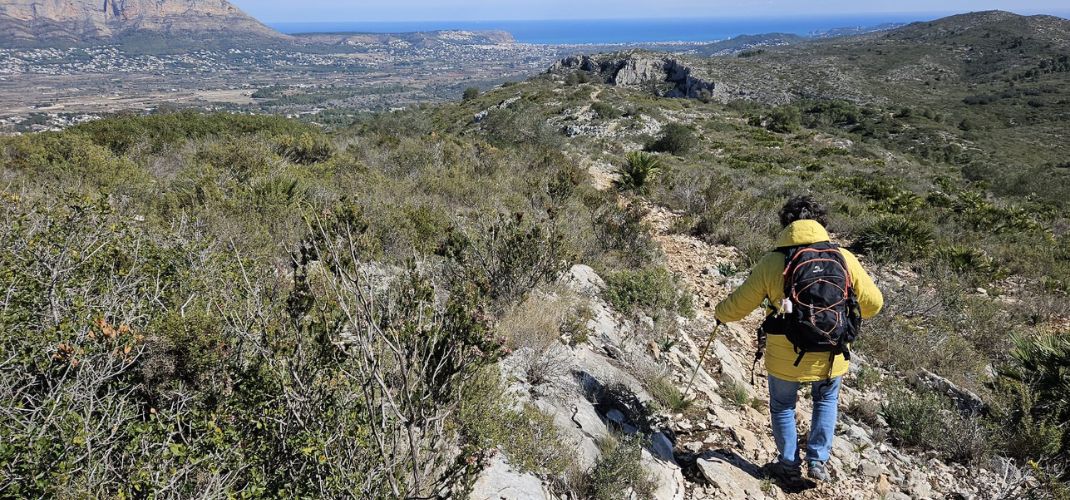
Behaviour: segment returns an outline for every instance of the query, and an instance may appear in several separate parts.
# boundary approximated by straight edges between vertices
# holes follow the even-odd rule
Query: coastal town
[[[487,87],[540,72],[567,51],[569,47],[515,43],[508,34],[454,31],[392,35],[313,35],[291,43],[262,47],[197,48],[186,51],[147,52],[131,51],[118,44],[80,47],[0,48],[0,132],[11,133],[59,129],[109,113],[151,111],[162,106],[253,112],[264,110],[302,116],[340,107],[354,113],[457,98],[466,87]]]

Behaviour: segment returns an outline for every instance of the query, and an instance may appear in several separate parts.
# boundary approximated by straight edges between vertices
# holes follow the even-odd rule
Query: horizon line
[[[755,15],[737,14],[718,16],[693,16],[689,17],[671,16],[619,17],[587,18],[547,18],[509,19],[505,18],[457,19],[393,19],[351,20],[260,20],[266,24],[326,24],[349,23],[379,24],[416,23],[487,23],[502,22],[506,23],[543,22],[590,22],[613,21],[678,21],[701,20],[778,20],[803,18],[808,19],[893,16],[917,16],[924,17],[933,16],[946,17],[958,15],[983,12],[1002,11],[1024,16],[1045,15],[1067,19],[1070,14],[1070,10],[1045,12],[1029,11],[1018,12],[1005,9],[984,9],[980,10],[952,11],[909,11],[861,12],[826,14],[759,14]]]

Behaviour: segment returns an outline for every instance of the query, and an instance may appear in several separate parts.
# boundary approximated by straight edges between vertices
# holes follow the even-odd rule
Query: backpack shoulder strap
[[[818,242],[804,246],[811,248],[822,250],[839,250],[840,245],[829,241],[823,242]]]
[[[843,250],[838,244],[830,243],[830,249],[835,250],[839,257],[842,261],[843,268],[846,274],[847,282],[848,287],[853,288],[853,276],[850,268],[848,264],[847,259],[843,252]]]
[[[781,254],[785,257],[786,261],[790,261],[792,254],[800,248],[803,248],[799,246],[791,246],[789,247],[778,247],[773,250],[773,253],[777,253]]]

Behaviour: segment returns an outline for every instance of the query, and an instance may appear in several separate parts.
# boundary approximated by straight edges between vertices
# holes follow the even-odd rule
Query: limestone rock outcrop
[[[699,98],[712,99],[726,92],[724,86],[696,74],[694,69],[675,57],[668,55],[634,51],[622,53],[590,56],[586,55],[571,56],[561,60],[549,70],[553,73],[562,73],[572,71],[582,71],[596,74],[605,82],[614,85],[631,87],[650,86],[656,90],[658,94],[667,97]]]
[[[490,464],[479,476],[475,481],[468,497],[473,500],[546,500],[550,497],[545,490],[539,478],[531,474],[518,472],[511,467],[503,456],[497,455],[492,459]]]
[[[73,43],[106,40],[135,33],[152,33],[170,35],[211,35],[244,36],[260,38],[284,38],[284,36],[249,16],[226,0],[0,0],[0,44],[38,43],[53,44],[66,42]]]

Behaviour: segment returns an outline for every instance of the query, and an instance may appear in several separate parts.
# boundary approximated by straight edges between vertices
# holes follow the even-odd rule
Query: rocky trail
[[[712,351],[703,368],[734,390],[745,389],[753,406],[727,406],[711,400],[705,422],[674,419],[671,425],[676,433],[678,450],[702,456],[737,457],[736,466],[743,459],[747,477],[728,469],[730,479],[717,478],[706,462],[698,461],[700,471],[713,488],[696,484],[689,491],[691,498],[762,498],[751,492],[758,486],[768,498],[843,499],[874,498],[1000,498],[1014,479],[988,470],[970,470],[959,464],[948,464],[930,456],[906,453],[885,442],[886,428],[872,428],[843,411],[853,404],[877,408],[883,395],[873,390],[861,390],[852,382],[866,360],[858,355],[841,393],[840,416],[830,464],[833,481],[821,484],[811,483],[799,490],[786,489],[767,481],[762,482],[751,474],[753,468],[774,460],[777,454],[769,429],[768,388],[762,363],[758,363],[753,374],[749,373],[757,347],[755,332],[764,315],[759,309],[741,323],[721,327]],[[745,270],[735,269],[736,249],[729,247],[709,244],[690,235],[672,233],[673,222],[680,216],[660,207],[651,207],[648,218],[655,240],[662,249],[667,267],[677,276],[695,297],[696,321],[702,327],[685,330],[689,345],[704,343],[714,319],[714,307],[745,279]],[[800,391],[797,413],[800,447],[804,446],[812,406],[806,389]],[[714,432],[694,432],[704,427],[715,430],[729,428],[734,446],[715,450],[709,443]]]
[[[713,488],[697,486],[690,491],[692,498],[762,498],[752,492],[756,487],[768,498],[895,498],[890,478],[890,471],[882,464],[881,456],[898,452],[874,443],[866,429],[844,421],[835,445],[831,463],[834,483],[820,485],[810,482],[806,488],[786,491],[780,486],[756,476],[758,467],[775,459],[777,453],[769,432],[767,401],[768,391],[763,365],[759,362],[751,373],[753,357],[757,347],[753,335],[763,315],[757,311],[741,323],[720,327],[712,351],[702,369],[720,378],[720,384],[740,393],[732,396],[742,401],[742,391],[746,391],[747,406],[732,402],[712,403],[706,425],[696,426],[712,428],[711,432],[693,431],[697,427],[687,419],[673,422],[680,446],[685,451],[718,459],[735,457],[737,469],[742,464],[746,477],[724,467],[713,468],[699,461],[700,471]],[[696,321],[704,326],[684,334],[693,336],[688,343],[703,344],[714,320],[714,306],[743,281],[742,271],[735,269],[736,251],[733,247],[711,245],[690,235],[674,234],[671,229],[678,215],[660,207],[652,207],[648,219],[656,241],[664,253],[666,265],[695,296]],[[801,440],[805,438],[811,407],[805,391],[801,391],[798,409]],[[926,480],[915,478],[914,484],[902,485],[915,497],[928,497],[933,493]],[[726,448],[712,449],[710,441],[717,431],[728,428],[731,439]],[[852,399],[866,396],[845,386],[841,405],[849,404]],[[725,478],[712,477],[717,473],[726,474]]]
[[[575,453],[576,465],[589,471],[602,454],[600,444],[626,434],[647,436],[641,463],[655,483],[653,498],[660,500],[709,499],[884,499],[1003,498],[1014,476],[946,463],[930,455],[908,453],[888,443],[882,419],[874,413],[866,424],[844,411],[853,404],[878,408],[882,394],[858,389],[854,378],[864,361],[859,355],[841,391],[840,416],[830,464],[831,483],[783,486],[763,477],[759,469],[777,456],[770,432],[764,367],[759,363],[751,385],[751,366],[756,347],[753,333],[762,316],[759,310],[740,323],[721,327],[689,395],[693,401],[674,410],[658,402],[650,380],[666,380],[682,392],[712,331],[715,305],[744,280],[746,270],[737,269],[737,249],[712,244],[672,230],[678,215],[662,207],[649,206],[646,221],[665,258],[664,264],[693,296],[695,318],[675,317],[674,336],[668,341],[651,334],[655,328],[653,319],[621,314],[600,297],[606,283],[588,266],[576,265],[560,280],[563,288],[586,300],[591,314],[588,343],[556,346],[549,355],[520,349],[501,363],[502,372],[518,405],[530,404],[552,417],[556,428]],[[550,480],[514,470],[500,453],[477,480],[470,499],[529,499],[572,498],[550,488]],[[553,372],[536,382],[526,372],[534,356],[554,357]],[[800,391],[798,410],[800,440],[805,440],[811,408],[807,391]],[[613,174],[597,163],[589,167],[600,189],[612,185]],[[620,498],[637,498],[634,494],[622,492]]]

